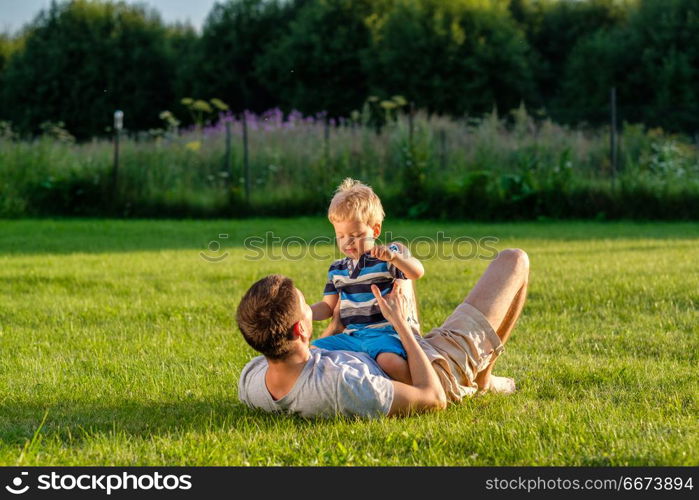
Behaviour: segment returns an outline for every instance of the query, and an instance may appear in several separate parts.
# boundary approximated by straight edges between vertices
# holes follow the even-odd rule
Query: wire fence
[[[467,172],[468,167],[487,168],[522,167],[520,159],[512,156],[529,157],[559,169],[568,162],[586,174],[614,180],[628,164],[674,162],[683,164],[699,163],[699,133],[679,135],[634,124],[626,117],[638,115],[638,108],[619,106],[616,89],[610,89],[610,102],[607,108],[585,108],[588,114],[608,114],[608,124],[595,127],[582,124],[575,128],[555,124],[545,111],[530,112],[522,107],[499,117],[496,113],[479,117],[452,118],[416,112],[412,104],[407,111],[379,125],[345,118],[329,118],[323,112],[311,117],[295,112],[286,114],[277,109],[258,115],[250,112],[222,114],[216,123],[174,131],[142,131],[128,134],[134,142],[164,145],[183,144],[193,150],[205,148],[221,155],[221,174],[226,175],[228,187],[240,187],[249,203],[254,188],[264,188],[278,180],[283,185],[285,165],[292,164],[299,180],[320,182],[329,177],[336,179],[342,172],[390,182],[396,181],[395,171],[422,160],[424,172],[439,176]],[[118,179],[120,130],[115,121],[113,180]],[[682,108],[658,108],[654,111],[668,115],[699,116],[699,111]],[[559,115],[571,111],[559,107],[551,113]],[[662,151],[654,150],[660,143],[672,145]],[[298,175],[298,170],[309,169],[310,176]],[[367,162],[376,164],[367,172]]]

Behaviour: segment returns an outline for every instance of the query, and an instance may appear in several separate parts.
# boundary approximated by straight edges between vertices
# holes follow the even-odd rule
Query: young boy
[[[391,378],[409,384],[411,380],[406,353],[396,331],[382,315],[371,289],[372,284],[377,285],[383,295],[391,292],[396,279],[419,279],[425,273],[422,264],[409,254],[408,248],[396,243],[386,246],[374,246],[374,240],[380,236],[384,213],[380,199],[369,186],[348,178],[339,186],[329,206],[328,217],[334,228],[339,249],[345,254],[345,258],[335,261],[330,267],[322,301],[312,305],[313,319],[319,321],[332,317],[337,301],[340,300],[340,319],[345,329],[343,333],[324,337],[312,342],[317,347],[332,350],[348,350],[365,352],[373,357]]]

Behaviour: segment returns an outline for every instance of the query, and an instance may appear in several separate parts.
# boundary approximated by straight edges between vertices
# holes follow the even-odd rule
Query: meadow
[[[362,112],[345,119],[327,119],[326,115],[305,116],[276,109],[257,115],[246,112],[247,168],[241,116],[226,112],[188,128],[179,128],[172,115],[166,113],[162,128],[141,132],[125,131],[121,140],[117,183],[113,178],[114,147],[109,137],[77,142],[57,124],[47,124],[41,137],[21,139],[7,123],[0,123],[0,217],[47,216],[101,216],[167,218],[238,218],[246,216],[322,215],[333,190],[345,175],[369,181],[393,216],[427,219],[535,220],[541,218],[672,220],[696,220],[699,215],[699,143],[692,137],[626,123],[619,130],[618,165],[611,164],[608,128],[567,127],[523,106],[508,113],[452,118],[417,112],[413,118],[393,101],[389,110],[369,101]]]
[[[444,412],[403,419],[310,421],[291,416],[271,416],[252,411],[237,401],[237,378],[243,366],[254,355],[233,324],[235,306],[249,285],[267,273],[291,275],[309,300],[319,300],[333,247],[320,245],[313,257],[297,239],[283,259],[277,247],[257,261],[243,240],[271,232],[280,238],[331,236],[330,225],[320,217],[288,219],[202,220],[173,221],[88,219],[0,221],[0,465],[699,465],[698,373],[699,331],[699,225],[688,223],[579,222],[482,223],[387,220],[383,230],[405,238],[447,236],[492,237],[490,248],[522,247],[529,253],[532,267],[528,304],[494,372],[516,378],[519,390],[512,396],[487,395],[452,405]],[[467,293],[488,264],[489,248],[440,244],[441,253],[425,241],[413,243],[413,251],[425,256],[426,275],[417,285],[424,332],[439,324]]]

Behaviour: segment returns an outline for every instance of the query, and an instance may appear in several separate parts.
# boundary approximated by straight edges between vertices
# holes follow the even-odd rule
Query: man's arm
[[[321,301],[311,305],[311,307],[313,314],[312,320],[316,321],[321,321],[329,318],[333,316],[333,312],[338,302],[338,294],[332,294],[330,295],[325,295]]]
[[[405,319],[405,300],[398,292],[389,294],[387,299],[381,296],[379,289],[372,284],[372,290],[385,317],[394,327],[399,336],[407,355],[407,358],[413,385],[404,384],[396,381],[392,381],[394,388],[394,398],[389,411],[388,416],[407,415],[413,413],[445,408],[447,402],[445,393],[437,375],[424,352],[415,339]]]

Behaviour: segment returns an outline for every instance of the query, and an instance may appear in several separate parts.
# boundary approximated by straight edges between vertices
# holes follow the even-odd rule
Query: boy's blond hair
[[[349,221],[359,221],[371,226],[382,222],[385,215],[380,199],[370,187],[357,180],[346,178],[338,187],[330,203],[328,211],[328,217],[331,223]]]

